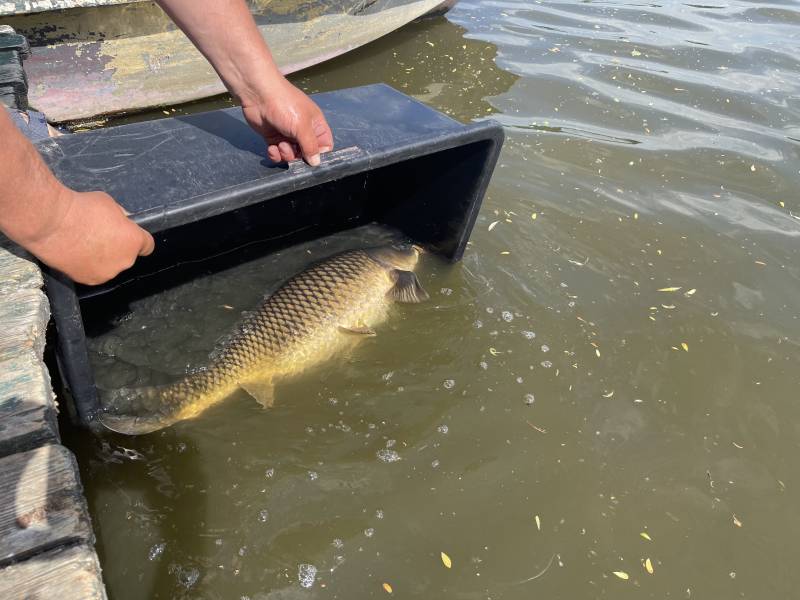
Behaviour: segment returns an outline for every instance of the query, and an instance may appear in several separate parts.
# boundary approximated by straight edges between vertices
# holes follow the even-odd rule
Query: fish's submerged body
[[[275,380],[295,375],[331,357],[360,337],[375,334],[370,328],[386,319],[391,302],[418,302],[428,298],[413,272],[420,252],[417,246],[385,246],[378,248],[343,252],[308,268],[290,279],[240,322],[230,337],[212,357],[207,367],[172,384],[133,389],[124,388],[113,392],[99,420],[108,428],[119,433],[140,434],[155,431],[178,421],[194,417],[242,387],[265,407],[272,404],[272,385]]]

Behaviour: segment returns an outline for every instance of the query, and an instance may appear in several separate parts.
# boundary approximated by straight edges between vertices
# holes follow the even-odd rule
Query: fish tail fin
[[[103,410],[98,417],[101,424],[111,431],[128,435],[140,435],[160,430],[180,420],[179,413],[184,401],[188,400],[191,389],[190,380],[188,378],[173,384],[135,388],[122,388],[111,391],[103,403]]]

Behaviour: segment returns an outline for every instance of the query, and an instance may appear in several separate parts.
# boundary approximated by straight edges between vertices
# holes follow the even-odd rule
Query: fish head
[[[415,244],[407,243],[398,243],[374,248],[367,250],[368,255],[374,260],[389,268],[407,271],[413,271],[417,264],[419,258],[423,251],[421,247]]]

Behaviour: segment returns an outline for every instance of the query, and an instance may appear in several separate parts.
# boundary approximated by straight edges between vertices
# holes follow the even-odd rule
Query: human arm
[[[333,144],[332,133],[319,107],[306,95],[290,83],[280,72],[244,0],[156,0],[212,65],[230,92],[241,103],[245,119],[267,141],[269,158],[274,161],[289,160],[302,157],[313,166],[319,164],[319,153],[332,150]]]
[[[11,120],[4,107],[0,106],[0,209],[0,231],[48,265],[64,273],[77,282],[94,285],[104,282],[131,266],[138,256],[150,254],[155,246],[150,234],[128,219],[123,210],[110,196],[102,192],[79,193],[68,188],[59,182],[46,166],[34,147],[22,134]]]

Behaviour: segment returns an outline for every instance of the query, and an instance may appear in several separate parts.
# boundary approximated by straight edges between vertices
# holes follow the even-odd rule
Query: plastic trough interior
[[[461,259],[503,142],[502,128],[491,120],[464,125],[382,84],[314,95],[335,133],[335,152],[323,155],[322,165],[313,169],[301,162],[277,164],[265,158],[265,143],[244,121],[238,108],[131,124],[46,140],[37,145],[48,164],[65,184],[79,191],[103,190],[111,194],[136,221],[156,236],[156,251],[108,284],[96,287],[75,286],[59,272],[46,272],[47,290],[57,328],[59,363],[79,420],[88,425],[97,409],[97,396],[86,347],[80,300],[111,291],[128,282],[149,282],[157,287],[165,281],[182,281],[209,270],[210,256],[243,256],[229,250],[244,247],[261,255],[304,241],[373,222],[395,228],[432,251],[454,260]]]

